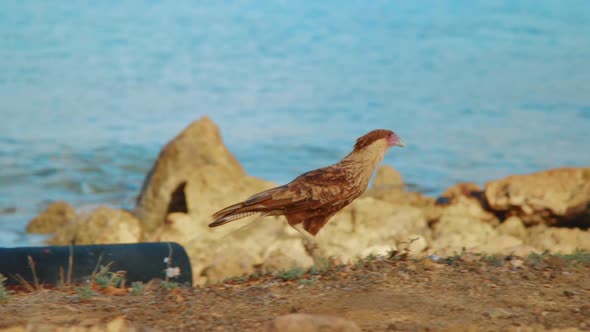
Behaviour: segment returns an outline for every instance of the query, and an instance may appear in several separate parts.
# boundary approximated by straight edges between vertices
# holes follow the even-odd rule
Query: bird
[[[318,259],[318,246],[314,238],[332,216],[356,199],[366,190],[372,175],[377,166],[381,163],[388,149],[394,146],[404,147],[405,143],[392,131],[387,129],[376,129],[358,138],[355,143],[352,151],[337,163],[301,174],[289,183],[254,194],[243,201],[231,205],[220,210],[213,214],[214,221],[210,223],[208,227],[217,227],[242,218],[257,214],[261,217],[270,216],[282,216],[286,217],[288,224],[303,236],[305,249],[311,255],[314,260]]]

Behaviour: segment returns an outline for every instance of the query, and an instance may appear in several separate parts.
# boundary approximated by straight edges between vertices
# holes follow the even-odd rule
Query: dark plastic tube
[[[63,269],[64,281],[67,281],[70,261],[70,255],[72,255],[71,281],[78,284],[84,282],[102,266],[110,263],[109,272],[126,271],[126,279],[128,286],[133,281],[148,282],[155,278],[165,280],[168,267],[173,268],[172,272],[180,272],[180,274],[169,280],[192,286],[192,272],[189,258],[182,246],[173,242],[144,242],[146,243],[122,244],[58,246],[34,247],[0,248],[0,271],[7,279],[6,285],[15,285],[20,283],[16,278],[18,274],[27,281],[34,285],[34,276],[29,261],[29,256],[32,258],[39,284],[48,285],[57,285],[61,282],[60,267]]]

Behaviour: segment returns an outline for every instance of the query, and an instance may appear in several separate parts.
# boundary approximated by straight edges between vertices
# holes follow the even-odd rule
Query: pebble
[[[361,330],[354,322],[340,317],[322,315],[299,313],[295,313],[276,317],[265,329],[266,332],[296,332],[300,331],[313,332],[327,331],[340,332],[360,332]]]
[[[493,307],[484,313],[484,315],[493,319],[497,319],[508,318],[512,317],[515,315],[510,311],[502,308],[494,307]]]
[[[509,261],[511,262],[510,263],[512,267],[517,268],[522,267],[524,263],[522,260],[518,259],[513,259]]]

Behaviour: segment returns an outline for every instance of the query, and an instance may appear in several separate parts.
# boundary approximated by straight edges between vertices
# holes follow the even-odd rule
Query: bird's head
[[[377,143],[385,149],[393,146],[397,146],[404,147],[405,144],[393,131],[384,129],[378,129],[372,131],[357,139],[354,147],[354,151],[360,151],[373,144],[373,143]]]

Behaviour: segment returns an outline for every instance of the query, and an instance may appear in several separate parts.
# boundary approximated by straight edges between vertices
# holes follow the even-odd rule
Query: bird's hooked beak
[[[400,147],[405,147],[406,145],[406,143],[400,138],[398,138],[398,141],[396,145]]]

